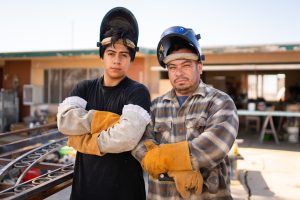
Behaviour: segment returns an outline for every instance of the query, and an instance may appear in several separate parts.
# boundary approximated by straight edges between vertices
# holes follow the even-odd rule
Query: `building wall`
[[[31,73],[32,77],[31,84],[33,84],[42,87],[44,86],[44,71],[48,69],[66,69],[99,68],[103,68],[103,63],[101,59],[97,56],[79,56],[75,57],[66,57],[60,58],[54,57],[50,57],[35,59],[32,62],[32,68]],[[147,74],[145,64],[145,58],[140,56],[134,60],[128,72],[128,76],[134,80],[138,81],[145,84],[147,86],[146,80]],[[48,104],[48,110],[52,113],[56,112],[57,108],[57,104]],[[45,105],[37,105],[31,107],[31,114],[40,107]]]
[[[144,83],[145,81],[145,71],[144,58],[138,57],[137,56],[129,69],[128,73],[128,77],[139,82]]]
[[[0,89],[3,88],[3,68],[0,67]]]
[[[157,55],[144,55],[145,57],[145,64],[144,62],[145,70],[145,80],[144,84],[146,85],[150,92],[151,97],[152,99],[156,97],[159,93],[160,81],[160,75],[158,71],[153,71],[152,68],[153,66],[157,66],[159,65],[157,61],[156,56]]]
[[[281,51],[277,52],[266,52],[244,53],[210,53],[206,54],[206,58],[204,64],[254,64],[273,63],[277,64],[282,63],[300,63],[300,51],[289,51],[283,52],[285,51]]]
[[[299,80],[300,74],[300,70],[289,70],[291,71],[287,71],[283,72],[286,74],[286,98],[287,100],[291,99],[291,95],[289,90],[291,86],[295,86],[296,85],[300,87],[300,78]]]
[[[77,68],[99,68],[103,67],[103,63],[101,59],[97,56],[88,56],[84,57],[80,57],[60,58],[52,58],[34,59],[32,62],[32,75],[34,74],[38,74],[41,76],[32,76],[32,84],[43,85],[43,71],[46,69],[59,69],[66,68],[64,69]],[[145,71],[144,58],[140,57],[141,58],[136,58],[128,72],[128,76],[133,79],[140,82],[145,83],[146,77],[145,79],[146,74]]]
[[[55,58],[57,57],[51,58],[44,58],[36,59],[32,60],[32,72],[31,70],[32,78],[31,83],[39,86],[43,86],[44,82],[44,70],[47,69],[56,69],[85,68],[97,68],[103,66],[103,64],[98,57],[91,57],[85,56],[87,57],[80,57],[60,58]]]
[[[3,69],[3,88],[7,90],[17,89],[19,100],[20,119],[21,119],[30,114],[30,107],[28,106],[24,106],[22,102],[23,102],[23,85],[26,84],[30,84],[31,80],[31,61],[29,60],[21,60],[17,61],[6,61],[4,66]]]
[[[29,60],[24,60],[24,58],[18,58],[7,60],[0,59],[0,86],[8,89],[12,88],[12,77],[8,74],[15,74],[20,75],[20,85],[27,84],[32,84],[43,87],[44,83],[44,69],[61,69],[65,68],[69,69],[84,68],[99,68],[103,67],[103,61],[96,55],[86,55],[84,56],[66,56],[62,57],[58,56],[52,57],[36,57]],[[206,58],[204,65],[234,65],[271,64],[300,64],[300,51],[283,51],[281,52],[268,52],[242,53],[244,52],[229,53],[225,52],[221,53],[217,53],[205,52]],[[152,99],[159,95],[166,92],[170,87],[169,79],[161,79],[161,72],[151,68],[156,66],[158,70],[162,69],[157,61],[156,55],[152,54],[146,54],[138,53],[128,73],[129,77],[146,85],[152,95]],[[247,92],[247,74],[252,73],[258,73],[255,71],[242,71],[234,70],[232,71],[208,71],[204,73],[202,77],[204,81],[210,84],[222,86],[224,89],[224,82],[222,83],[222,76],[224,76],[237,88],[238,92],[245,93]],[[282,69],[281,73],[286,73],[286,82],[287,90],[290,85],[300,84],[298,79],[299,70],[286,70]],[[27,113],[28,106],[22,106],[22,116]],[[18,90],[21,98],[22,88],[19,86]],[[259,73],[269,73],[272,71],[259,71]],[[212,78],[215,76],[221,76],[216,79]],[[286,90],[287,99],[288,98],[288,94]],[[279,73],[277,69],[276,73]]]

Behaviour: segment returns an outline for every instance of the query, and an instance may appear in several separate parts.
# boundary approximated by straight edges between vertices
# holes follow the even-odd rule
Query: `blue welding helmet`
[[[97,41],[97,45],[99,48],[99,54],[102,59],[103,57],[104,51],[106,47],[106,46],[101,44],[101,41],[105,38],[113,36],[109,34],[115,34],[115,32],[120,31],[122,32],[121,36],[125,38],[119,38],[122,39],[128,39],[134,43],[135,47],[132,51],[131,56],[131,60],[134,60],[136,51],[138,51],[137,42],[138,44],[139,31],[138,24],[136,19],[132,12],[126,8],[122,7],[115,7],[106,13],[101,23],[100,30],[100,39],[98,43]]]
[[[159,42],[157,48],[157,57],[159,62],[161,66],[165,68],[167,66],[166,65],[163,61],[169,52],[168,52],[172,44],[172,41],[174,41],[174,39],[179,39],[183,41],[188,43],[188,45],[192,47],[197,54],[199,58],[199,61],[204,61],[205,58],[201,51],[200,45],[198,41],[201,38],[199,33],[196,35],[192,29],[183,27],[181,26],[174,26],[165,30],[162,34]]]

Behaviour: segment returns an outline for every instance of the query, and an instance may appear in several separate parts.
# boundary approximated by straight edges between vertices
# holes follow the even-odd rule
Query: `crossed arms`
[[[57,120],[58,130],[62,133],[68,136],[68,145],[74,147],[78,152],[96,155],[103,155],[106,153],[118,153],[132,150],[140,140],[144,132],[147,125],[150,121],[150,117],[146,110],[137,105],[129,104],[124,106],[122,112],[121,116],[111,112],[92,110],[86,111],[86,106],[87,102],[83,99],[77,96],[72,96],[65,99],[58,107]]]

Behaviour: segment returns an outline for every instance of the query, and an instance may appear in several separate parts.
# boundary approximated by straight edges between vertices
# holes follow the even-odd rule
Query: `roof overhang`
[[[203,71],[259,71],[278,70],[300,70],[300,64],[269,64],[267,65],[263,64],[259,65],[251,64],[246,64],[244,65],[204,65],[203,67]],[[152,66],[151,69],[151,71],[166,71],[166,69],[161,67],[162,66]]]

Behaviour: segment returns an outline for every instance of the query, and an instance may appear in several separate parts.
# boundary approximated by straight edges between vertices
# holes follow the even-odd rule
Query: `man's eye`
[[[184,65],[181,67],[186,69],[188,68],[191,68],[191,65]]]

